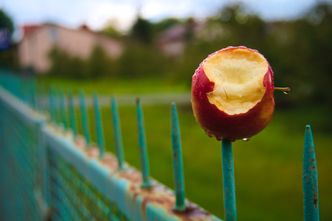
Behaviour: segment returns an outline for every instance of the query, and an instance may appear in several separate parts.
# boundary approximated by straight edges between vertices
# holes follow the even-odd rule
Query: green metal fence
[[[87,116],[84,95],[80,92],[79,107],[84,136],[78,134],[73,95],[66,96],[51,88],[47,96],[37,99],[36,85],[33,79],[18,77],[11,74],[0,74],[0,81],[0,202],[0,220],[139,220],[220,220],[185,198],[180,132],[176,107],[172,103],[171,114],[171,122],[174,177],[175,183],[174,192],[150,177],[143,116],[141,104],[137,99],[137,111],[138,131],[141,165],[141,171],[136,170],[126,163],[123,149],[119,115],[115,98],[111,98],[112,116],[116,149],[116,155],[105,152],[103,128],[97,95],[94,95],[93,103],[97,138],[97,145],[92,145],[89,130],[89,124]],[[306,126],[305,136],[303,174],[304,208],[305,220],[319,221],[319,208],[317,170],[314,145],[310,126]],[[231,143],[223,142],[222,148],[223,156],[224,202],[225,221],[236,219],[235,191]],[[41,106],[40,100],[48,104]]]

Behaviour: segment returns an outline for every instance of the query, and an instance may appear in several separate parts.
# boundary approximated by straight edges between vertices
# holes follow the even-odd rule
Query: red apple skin
[[[269,122],[271,121],[274,110],[275,103],[274,100],[274,94],[273,71],[270,65],[264,77],[263,84],[266,89],[264,96],[257,104],[245,113],[230,115],[218,109],[215,105],[210,103],[208,99],[207,94],[213,90],[214,86],[214,82],[211,82],[206,75],[203,68],[204,60],[196,70],[192,78],[192,107],[194,115],[196,119],[209,136],[215,136],[218,140],[225,139],[232,141],[239,139],[244,139],[249,138],[256,134],[266,127]],[[233,50],[237,48],[247,48],[242,46],[240,47],[229,47],[210,54],[207,59],[222,50]],[[248,49],[256,52],[256,50]]]

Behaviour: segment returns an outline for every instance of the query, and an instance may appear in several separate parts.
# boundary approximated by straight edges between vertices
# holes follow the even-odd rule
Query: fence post
[[[138,137],[140,153],[141,162],[142,178],[143,182],[142,184],[142,188],[149,188],[151,187],[150,176],[150,172],[148,155],[147,148],[145,132],[144,123],[144,117],[140,100],[138,97],[136,100],[137,115],[138,127]]]
[[[53,90],[53,95],[55,111],[54,110],[55,118],[55,122],[59,125],[61,125],[61,117],[62,115],[60,105],[61,107],[61,101],[59,99],[59,92],[57,90],[53,89],[52,92]]]
[[[55,112],[55,105],[53,91],[54,90],[50,89],[48,95],[48,100],[49,116],[51,121],[56,121]]]
[[[117,160],[118,158],[119,169],[123,169],[124,165],[125,157],[123,149],[122,135],[121,132],[120,120],[118,111],[116,99],[113,96],[111,99],[111,110],[113,125],[114,134],[116,150]]]
[[[306,125],[305,131],[304,142],[304,148],[303,171],[303,181],[304,203],[304,221],[320,221],[319,208],[319,204],[318,181],[318,176],[316,159],[315,148],[312,131],[310,125]]]
[[[30,88],[31,93],[30,91],[31,95],[31,107],[35,109],[37,109],[37,104],[36,89],[36,83],[35,81],[37,80],[33,79],[30,79],[30,84],[31,90]]]
[[[183,166],[182,153],[181,143],[180,130],[178,119],[178,115],[176,107],[176,105],[173,101],[171,111],[171,131],[172,149],[173,163],[173,167],[175,183],[175,189],[176,201],[175,208],[173,208],[177,211],[183,211],[186,209],[185,198],[185,186]]]
[[[99,158],[103,158],[104,157],[105,149],[104,140],[104,136],[102,120],[101,111],[100,113],[98,98],[96,93],[94,93],[94,98],[93,96],[94,102],[95,120],[96,128],[97,142],[99,150]]]
[[[42,200],[41,204],[42,202],[41,208],[43,213],[42,215],[43,219],[44,219],[50,216],[52,211],[50,198],[51,198],[50,184],[49,177],[49,172],[48,157],[47,148],[45,144],[45,138],[42,131],[45,124],[45,120],[42,120],[37,123],[38,141],[38,152],[39,156],[38,156],[40,161],[39,164],[39,168],[41,172],[40,176],[41,190],[43,202]]]
[[[66,107],[66,100],[64,92],[60,92],[60,109],[61,123],[62,123],[65,130],[66,130],[68,126],[66,112],[65,105]]]
[[[83,131],[85,138],[86,142],[88,147],[91,142],[91,139],[89,127],[89,121],[86,106],[85,99],[83,91],[80,91],[80,104],[81,118]]]
[[[224,213],[225,221],[236,221],[237,219],[236,201],[235,186],[234,166],[232,150],[232,145],[231,141],[224,139],[226,140],[222,140],[221,144],[222,148],[222,166],[223,186],[224,208]]]
[[[69,111],[70,123],[70,127],[72,130],[75,138],[77,135],[77,128],[75,112],[74,105],[74,100],[73,95],[70,91],[69,93],[69,105],[68,103]]]

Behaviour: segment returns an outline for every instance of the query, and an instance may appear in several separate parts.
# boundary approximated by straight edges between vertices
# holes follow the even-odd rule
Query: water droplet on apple
[[[245,141],[249,141],[249,138],[244,138],[241,140]]]
[[[288,92],[287,91],[283,91],[283,94],[288,95]]]

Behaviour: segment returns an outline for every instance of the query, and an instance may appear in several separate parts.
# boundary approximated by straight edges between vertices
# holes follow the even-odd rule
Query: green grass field
[[[107,95],[116,93],[117,94],[144,94],[159,93],[161,92],[166,93],[170,92],[172,93],[183,92],[187,92],[189,83],[187,84],[171,81],[166,80],[162,81],[155,79],[136,80],[136,79],[129,80],[119,79],[115,80],[109,79],[103,79],[84,81],[76,81],[68,79],[64,79],[45,77],[43,78],[39,78],[38,81],[39,89],[42,90],[52,87],[61,90],[68,91],[69,89],[73,92],[77,92],[82,89],[84,89],[84,93],[91,94],[95,92],[99,94],[105,94]]]
[[[301,180],[303,140],[304,127],[307,120],[312,122],[316,142],[320,185],[321,213],[321,220],[332,220],[332,204],[328,201],[332,195],[331,185],[332,179],[330,171],[332,167],[331,163],[332,151],[330,147],[332,137],[321,131],[321,127],[318,127],[327,115],[321,114],[314,110],[291,110],[277,112],[272,123],[261,133],[248,141],[238,141],[234,143],[235,166],[238,213],[239,220],[303,220],[302,199],[302,187]],[[220,145],[215,139],[207,137],[194,120],[190,107],[179,107],[179,112],[182,134],[185,174],[187,197],[218,216],[222,217],[223,209],[221,179]],[[152,176],[173,189],[169,110],[169,106],[144,106],[145,120]],[[137,140],[137,130],[135,106],[120,106],[120,112],[126,159],[131,164],[138,168],[140,167]],[[106,145],[109,151],[114,152],[114,141],[111,127],[110,108],[102,108]],[[92,109],[90,112],[91,134],[95,136]]]

